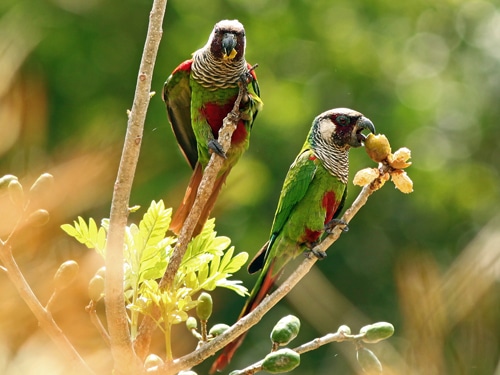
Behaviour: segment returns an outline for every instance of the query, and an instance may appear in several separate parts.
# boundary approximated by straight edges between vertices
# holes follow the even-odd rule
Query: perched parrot
[[[289,169],[283,185],[272,227],[269,240],[250,263],[247,270],[251,273],[261,272],[238,319],[248,314],[258,306],[282,272],[286,264],[304,251],[312,249],[321,239],[326,229],[332,227],[339,222],[337,218],[341,211],[346,198],[348,178],[348,152],[351,147],[360,147],[365,138],[361,132],[365,129],[375,134],[375,128],[372,122],[357,111],[344,108],[328,110],[316,117],[302,149]],[[228,364],[245,337],[244,333],[224,348],[222,353],[213,364],[210,373],[221,370]]]
[[[170,229],[178,233],[191,209],[205,168],[209,161],[211,152],[219,153],[226,158],[216,181],[214,189],[200,218],[194,234],[198,234],[207,220],[222,186],[231,169],[248,147],[251,128],[258,112],[262,107],[260,92],[255,73],[245,59],[245,31],[243,26],[238,20],[222,20],[215,25],[206,45],[194,53],[191,59],[183,62],[174,70],[165,83],[162,96],[167,108],[168,117],[179,145],[187,161],[194,170],[183,200],[172,220]],[[233,134],[229,151],[225,155],[217,139],[219,130],[222,126],[223,120],[232,109],[239,92],[238,80],[245,79],[248,94],[241,100],[240,109],[242,115],[237,127]]]

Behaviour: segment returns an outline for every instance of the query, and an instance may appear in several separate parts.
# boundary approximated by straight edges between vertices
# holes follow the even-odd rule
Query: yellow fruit
[[[375,168],[364,168],[356,173],[353,180],[353,184],[357,186],[365,186],[371,183],[377,178],[380,176],[380,172]]]
[[[376,162],[380,162],[386,159],[391,153],[391,148],[388,140],[385,135],[381,134],[377,135],[369,134],[366,139],[364,143],[365,143],[365,148],[367,153],[372,160]]]
[[[392,180],[394,183],[397,189],[398,189],[402,192],[407,194],[413,192],[413,183],[412,181],[405,171],[401,170],[396,170],[391,173]]]

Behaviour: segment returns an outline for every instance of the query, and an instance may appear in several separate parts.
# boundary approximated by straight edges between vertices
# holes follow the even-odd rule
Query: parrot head
[[[354,110],[346,108],[338,108],[324,112],[315,118],[313,125],[313,136],[312,143],[319,142],[323,144],[329,144],[341,149],[346,150],[351,147],[360,147],[366,138],[362,133],[363,129],[375,134],[375,127],[371,121],[360,113]]]
[[[215,25],[208,41],[207,46],[210,50],[213,57],[218,60],[229,61],[237,61],[244,58],[245,48],[245,31],[243,26],[238,20],[222,20]]]

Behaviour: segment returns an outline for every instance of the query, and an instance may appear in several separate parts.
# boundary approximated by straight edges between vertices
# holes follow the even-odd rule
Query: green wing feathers
[[[166,82],[163,89],[163,99],[167,107],[167,112],[173,131],[181,150],[191,167],[194,169],[198,159],[197,142],[191,123],[191,97],[190,76],[189,71],[177,69],[173,72]]]
[[[293,209],[304,197],[310,185],[314,178],[318,165],[313,153],[312,150],[306,149],[299,154],[290,168],[285,179],[271,232],[272,234],[279,233],[283,228],[290,216]]]

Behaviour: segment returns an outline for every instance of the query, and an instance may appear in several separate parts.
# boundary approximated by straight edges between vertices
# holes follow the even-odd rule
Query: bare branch
[[[100,334],[107,346],[110,346],[110,338],[108,333],[102,323],[98,315],[97,314],[95,306],[96,302],[92,300],[91,300],[89,304],[85,309],[89,314],[91,322],[93,323],[97,330]]]
[[[50,312],[45,309],[35,295],[27,282],[13,257],[11,245],[5,245],[4,241],[0,241],[0,257],[8,276],[22,298],[31,310],[38,321],[40,326],[57,346],[69,359],[72,365],[83,373],[88,374],[93,374],[93,372],[81,357],[54,320]]]
[[[169,289],[172,284],[188,245],[192,237],[195,227],[202,212],[213,190],[215,181],[225,159],[215,154],[212,154],[208,164],[203,173],[202,180],[198,189],[194,204],[181,230],[166,271],[159,285],[163,289]],[[239,82],[240,91],[231,111],[224,119],[223,124],[219,132],[218,141],[225,153],[229,150],[232,135],[238,124],[240,117],[239,107],[241,100],[247,93],[246,85]],[[150,342],[151,333],[157,324],[153,320],[160,316],[156,305],[150,316],[145,316],[141,324],[138,335],[134,343],[135,350],[142,359],[146,357]]]
[[[294,286],[308,273],[317,260],[315,256],[310,255],[300,263],[294,271],[273,293],[269,295],[259,304],[257,308],[237,322],[221,335],[217,337],[193,352],[162,366],[151,373],[166,375],[172,375],[178,372],[192,367],[202,362],[227,345],[260,321],[267,312],[289,293]],[[344,214],[341,219],[347,223],[356,215],[372,193],[380,188],[384,173],[386,172],[383,165],[381,168],[381,176],[370,184],[363,188],[351,206]],[[340,236],[343,232],[341,228],[336,227],[331,234],[315,247],[315,250],[322,251],[326,251]]]
[[[312,340],[297,347],[292,350],[299,354],[302,354],[310,351],[315,350],[322,346],[333,342],[354,341],[354,339],[346,337],[344,334],[338,332],[334,333],[330,333],[318,338]],[[263,370],[264,359],[263,359],[241,370],[236,371],[233,375],[250,375],[254,374]]]
[[[114,360],[116,373],[141,373],[143,369],[142,363],[135,354],[130,337],[123,291],[123,256],[124,234],[128,216],[130,193],[139,155],[147,109],[149,104],[152,78],[154,65],[162,34],[162,26],[167,0],[154,0],[144,48],[138,75],[135,94],[128,120],[127,131],[114,190],[111,208],[106,257],[105,300],[108,328],[111,340],[111,349]]]
[[[160,288],[169,289],[172,284],[183,257],[187,249],[187,246],[191,239],[196,225],[201,214],[212,192],[217,177],[225,159],[213,152],[206,168],[203,173],[203,177],[197,192],[196,198],[192,208],[182,228],[172,255],[164,275],[160,283]],[[223,120],[223,125],[219,132],[218,141],[226,154],[229,149],[231,144],[231,137],[238,124],[241,115],[239,109],[240,103],[242,99],[247,93],[247,87],[241,82],[239,82],[239,93],[232,110]]]

